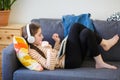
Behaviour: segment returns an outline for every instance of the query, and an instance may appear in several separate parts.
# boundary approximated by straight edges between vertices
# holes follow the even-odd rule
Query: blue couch
[[[114,65],[118,66],[118,68],[117,70],[105,69],[95,69],[94,66],[95,63],[94,60],[86,58],[85,62],[83,63],[82,67],[74,69],[57,69],[53,71],[45,70],[42,72],[38,72],[29,70],[22,66],[16,57],[15,52],[13,45],[14,44],[11,44],[6,48],[2,51],[2,80],[120,80],[120,42],[118,42],[110,51],[106,52],[100,47],[100,51],[102,54],[103,59],[107,62]],[[59,34],[62,40],[64,38],[63,33],[63,27],[62,23],[60,19],[33,19],[32,22],[35,22],[40,23],[41,27],[42,26],[43,33],[45,40],[48,40],[53,46],[54,42],[51,38],[51,35],[55,32],[59,33]],[[104,38],[108,39],[112,37],[113,35],[118,34],[120,35],[120,22],[118,22],[114,21],[110,22],[99,20],[93,20],[93,24],[95,28],[95,31]]]

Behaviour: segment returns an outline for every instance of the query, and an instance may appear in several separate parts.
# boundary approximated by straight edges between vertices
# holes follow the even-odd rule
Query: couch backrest
[[[38,19],[32,19],[31,22],[34,22],[39,23],[42,29],[43,37],[44,35],[44,40],[46,40],[50,42],[50,44],[52,44],[53,46],[54,42],[52,38],[51,38],[53,33],[58,33],[60,35],[61,41],[64,37],[64,31],[61,19],[53,19],[45,18],[42,18]],[[103,38],[108,39],[112,37],[116,34],[119,34],[120,36],[120,21],[110,21],[110,22],[102,20],[93,20],[93,24],[95,28],[95,31]],[[105,51],[100,47],[100,51],[102,54],[104,60],[113,60],[117,61],[120,60],[120,40],[117,44],[108,51],[107,52]]]
[[[58,33],[61,39],[61,41],[64,37],[64,33],[63,26],[61,20],[62,19],[51,19],[45,18],[47,19],[43,18],[45,19],[39,18],[41,19],[32,19],[31,22],[34,22],[39,23],[42,29],[43,37],[44,35],[44,40],[46,40],[50,42],[50,44],[52,44],[53,46],[54,42],[52,38],[52,34],[54,33]]]
[[[94,20],[93,23],[97,33],[101,36],[103,36],[101,37],[107,39],[111,38],[116,34],[120,35],[120,21],[110,21],[98,20]],[[104,60],[120,61],[120,41],[118,41],[118,43],[108,51],[104,51],[100,46],[100,50],[102,54]]]

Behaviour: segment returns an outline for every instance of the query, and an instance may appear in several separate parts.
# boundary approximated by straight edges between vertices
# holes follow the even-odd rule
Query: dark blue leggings
[[[65,67],[66,69],[75,68],[79,68],[84,60],[84,59],[87,54],[88,49],[89,51],[91,56],[94,57],[99,55],[100,54],[98,49],[98,45],[101,43],[102,39],[102,38],[95,33],[90,30],[81,24],[77,23],[75,23],[71,28],[69,34],[68,33],[68,38],[66,46],[66,50],[65,55],[66,55],[65,60]]]

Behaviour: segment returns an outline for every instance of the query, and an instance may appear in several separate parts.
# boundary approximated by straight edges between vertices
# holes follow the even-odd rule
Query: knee
[[[80,36],[83,36],[81,37],[86,36],[91,36],[92,34],[91,30],[90,30],[86,28],[82,30],[80,34]]]
[[[85,28],[85,26],[79,23],[74,23],[71,28],[72,28],[73,31],[73,29],[77,30],[81,30]]]
[[[83,27],[85,26],[79,23],[74,23],[73,26],[76,27]]]

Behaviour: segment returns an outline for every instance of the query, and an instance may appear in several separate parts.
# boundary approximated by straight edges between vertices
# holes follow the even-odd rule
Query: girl
[[[56,33],[53,34],[52,38],[55,42],[55,44],[53,48],[52,47],[47,41],[43,41],[43,37],[44,38],[42,34],[42,29],[41,31],[40,25],[33,23],[29,24],[27,24],[22,30],[22,35],[28,43],[30,48],[29,49],[29,55],[34,59],[41,64],[44,69],[53,70],[56,68],[63,68],[68,69],[75,68],[79,68],[84,60],[84,59],[86,55],[88,50],[90,51],[90,54],[94,59],[96,63],[95,66],[95,68],[104,68],[113,69],[117,69],[117,67],[106,63],[104,62],[98,49],[98,45],[102,46],[103,49],[107,51],[117,43],[119,39],[118,35],[113,36],[112,38],[107,40],[105,39],[103,39],[95,33],[89,30],[89,29],[82,25],[78,23],[76,23],[72,26],[68,35],[65,51],[65,53],[59,58],[57,57],[60,49],[60,44],[61,46],[59,35]],[[29,39],[30,38],[32,39]]]

